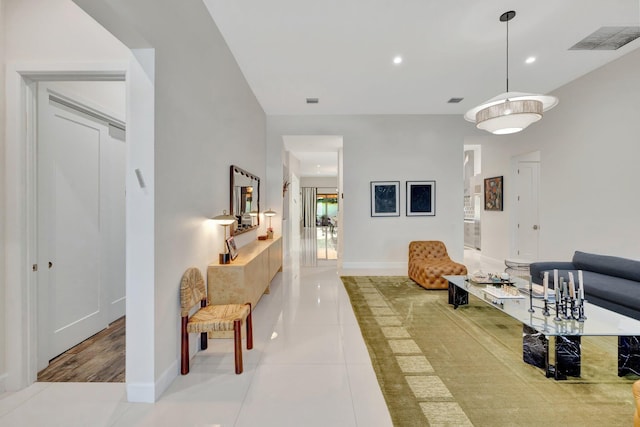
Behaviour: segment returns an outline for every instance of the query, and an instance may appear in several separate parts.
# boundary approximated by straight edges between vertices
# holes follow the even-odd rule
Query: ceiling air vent
[[[317,98],[306,98],[306,103],[309,104],[317,104],[319,103],[319,99]]]
[[[574,45],[568,50],[615,50],[640,37],[640,27],[636,26],[606,26],[599,29]]]
[[[451,103],[459,103],[465,98],[459,97],[454,97],[452,98],[451,98],[446,102]]]

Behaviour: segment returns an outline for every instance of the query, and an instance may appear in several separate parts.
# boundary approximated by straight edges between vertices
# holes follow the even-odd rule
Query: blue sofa
[[[588,302],[636,319],[640,320],[640,261],[618,257],[594,254],[576,251],[571,262],[536,262],[531,264],[530,269],[533,283],[542,284],[544,272],[549,271],[549,281],[551,288],[553,283],[553,270],[558,268],[560,277],[568,281],[568,273],[572,271],[577,282],[577,271],[582,269],[585,288],[585,298]]]

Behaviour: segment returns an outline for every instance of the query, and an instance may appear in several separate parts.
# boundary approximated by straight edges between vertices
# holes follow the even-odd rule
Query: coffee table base
[[[450,282],[448,284],[448,303],[453,305],[455,310],[461,305],[468,305],[468,293],[467,291],[456,286]]]
[[[620,336],[618,339],[618,376],[623,376],[627,374],[632,373],[636,375],[640,375],[640,336]]]
[[[547,377],[559,380],[565,380],[568,376],[579,377],[581,369],[581,337],[577,336],[556,336],[554,353],[555,355],[555,365],[549,364],[549,340],[544,334],[526,325],[523,325],[523,361],[544,370]]]

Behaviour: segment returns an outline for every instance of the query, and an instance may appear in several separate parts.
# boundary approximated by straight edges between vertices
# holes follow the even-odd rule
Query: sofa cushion
[[[573,263],[576,269],[583,270],[626,279],[638,282],[640,282],[640,261],[633,260],[619,257],[594,254],[576,251],[573,258]],[[640,291],[639,287],[636,292]]]
[[[623,306],[636,309],[640,306],[640,283],[634,281],[593,272],[588,271],[584,271],[583,274],[585,285],[585,296],[588,301],[590,294],[604,300],[611,301]]]

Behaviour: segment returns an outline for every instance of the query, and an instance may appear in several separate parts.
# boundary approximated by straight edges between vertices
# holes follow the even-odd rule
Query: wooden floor
[[[111,323],[107,328],[51,360],[49,366],[38,373],[38,381],[45,382],[125,382],[125,316]]]

